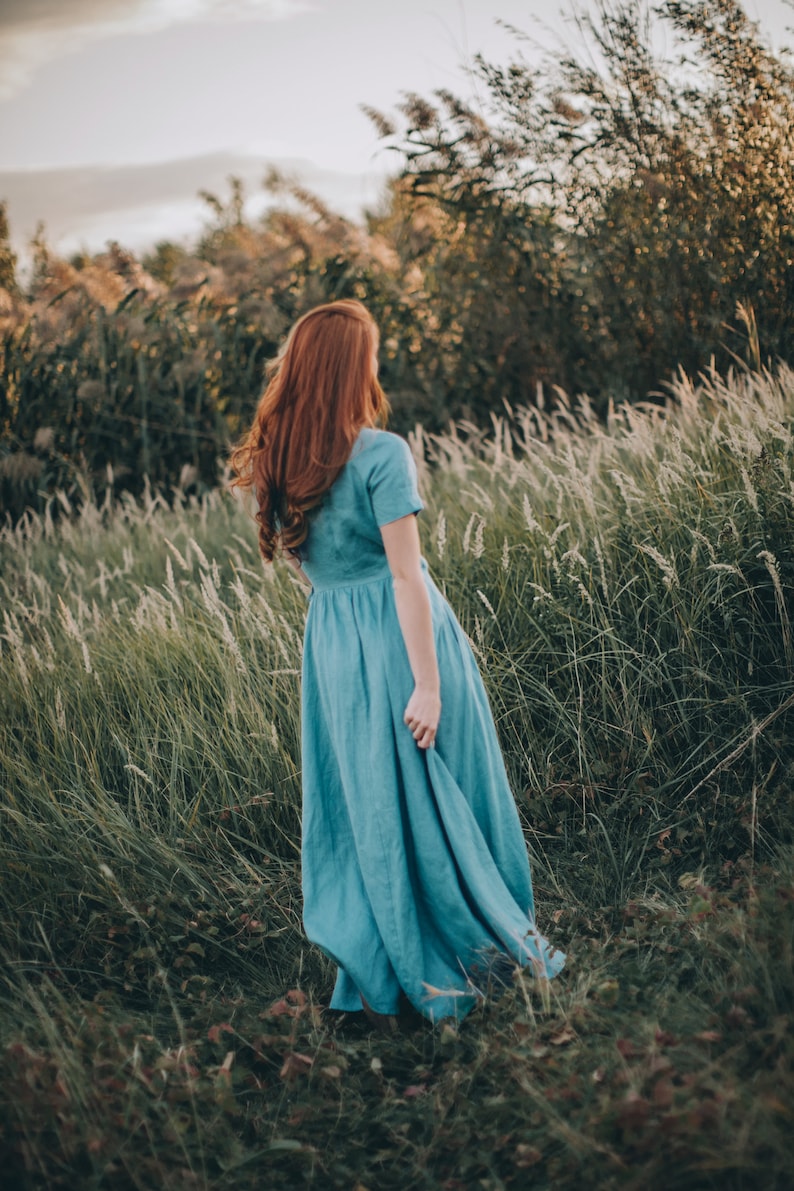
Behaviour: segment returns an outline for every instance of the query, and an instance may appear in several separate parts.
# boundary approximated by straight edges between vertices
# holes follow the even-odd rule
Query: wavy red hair
[[[372,317],[362,304],[353,300],[341,300],[314,308],[296,322],[276,360],[270,366],[270,376],[249,433],[231,454],[234,487],[252,488],[258,504],[259,544],[263,557],[270,562],[280,550],[295,551],[305,540],[308,533],[307,513],[318,504],[343,469],[360,429],[386,419],[389,404],[377,379],[378,330]]]

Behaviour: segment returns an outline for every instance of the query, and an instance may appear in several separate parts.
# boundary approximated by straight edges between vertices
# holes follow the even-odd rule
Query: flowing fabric
[[[434,749],[420,751],[402,718],[414,683],[396,611],[393,587],[379,526],[422,510],[411,451],[401,437],[367,428],[361,432],[348,463],[312,518],[310,533],[301,551],[303,567],[313,586],[305,630],[302,684],[303,826],[302,835],[303,920],[307,936],[339,966],[330,1008],[351,1011],[362,1009],[362,995],[377,1013],[396,1014],[401,989],[419,1011],[432,1020],[465,1016],[480,995],[479,978],[498,957],[510,957],[542,978],[556,975],[566,958],[537,932],[528,855],[485,692],[471,648],[452,611],[421,561],[430,603],[441,684],[442,713]]]

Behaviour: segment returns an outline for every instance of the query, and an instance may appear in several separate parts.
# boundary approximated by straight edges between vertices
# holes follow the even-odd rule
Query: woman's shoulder
[[[392,432],[372,427],[364,427],[360,432],[351,456],[351,461],[365,471],[391,460],[399,460],[412,457],[410,447],[404,438]]]
[[[418,513],[424,507],[418,491],[416,467],[409,443],[397,434],[367,427],[360,435],[356,445],[359,449],[353,461],[358,481],[366,490],[377,525],[380,526],[413,513]]]

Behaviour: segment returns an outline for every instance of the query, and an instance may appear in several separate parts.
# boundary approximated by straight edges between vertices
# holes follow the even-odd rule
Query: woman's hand
[[[417,685],[405,709],[404,720],[411,731],[418,746],[423,749],[434,747],[441,709],[441,702],[438,689],[433,687],[424,687]]]

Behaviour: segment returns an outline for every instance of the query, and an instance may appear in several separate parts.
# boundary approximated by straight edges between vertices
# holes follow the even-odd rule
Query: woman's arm
[[[295,572],[301,581],[308,586],[312,586],[311,581],[303,570],[299,556],[288,551],[284,551],[281,556]]]
[[[420,564],[421,554],[418,530],[415,516],[411,514],[380,527],[385,550],[394,583],[396,609],[415,684],[414,690],[405,709],[404,719],[420,748],[428,748],[434,744],[441,710],[439,674],[433,634],[430,602]]]

